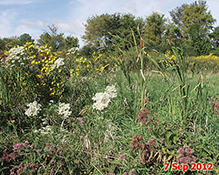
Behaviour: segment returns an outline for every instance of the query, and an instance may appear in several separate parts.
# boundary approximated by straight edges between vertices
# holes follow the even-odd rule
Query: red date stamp
[[[213,171],[213,164],[211,163],[191,163],[191,169],[190,166],[187,164],[179,164],[175,162],[170,165],[170,163],[166,162],[168,163],[164,163],[164,167],[165,165],[164,170],[167,171],[170,167],[172,171],[178,171],[176,170],[182,171],[184,172],[188,170],[195,171]]]

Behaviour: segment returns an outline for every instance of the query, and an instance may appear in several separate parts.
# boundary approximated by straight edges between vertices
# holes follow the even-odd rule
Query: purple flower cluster
[[[27,163],[24,165],[24,163],[20,163],[18,167],[20,168],[13,167],[10,171],[10,175],[18,175],[22,173],[25,166],[26,167],[28,168],[26,169],[34,170],[35,166],[34,162],[33,164]],[[15,171],[16,169],[16,173],[16,174],[15,174],[14,170]]]
[[[51,144],[53,143],[46,143],[46,147],[47,145],[51,151],[55,151],[56,148]]]
[[[188,146],[185,145],[184,147],[179,149],[177,152],[179,155],[178,157],[180,162],[182,163],[189,164],[193,162],[196,162],[197,160],[197,158],[191,154],[195,151],[193,150]]]
[[[26,143],[19,143],[14,145],[13,147],[13,151],[18,151],[22,148],[28,146],[26,145],[30,142],[26,141],[24,142]],[[31,149],[31,145],[28,145],[30,147]]]
[[[3,152],[3,154],[1,158],[2,159],[5,161],[9,163],[10,161],[15,159],[16,158],[15,153],[11,153],[9,154],[5,151],[7,151],[6,148]]]

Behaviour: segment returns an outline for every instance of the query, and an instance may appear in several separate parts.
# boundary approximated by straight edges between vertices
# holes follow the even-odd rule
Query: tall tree
[[[52,51],[63,50],[67,50],[73,47],[79,47],[78,40],[78,39],[72,36],[67,36],[65,39],[64,34],[65,33],[58,33],[58,28],[54,25],[53,24],[50,26],[48,26],[49,30],[40,35],[39,39],[38,40],[39,45],[47,45],[52,47]]]
[[[206,1],[195,1],[194,3],[188,4],[184,4],[174,10],[173,9],[170,13],[173,22],[180,31],[183,42],[183,46],[185,50],[187,50],[188,54],[193,55],[208,54],[210,50],[211,46],[209,44],[210,41],[208,35],[211,31],[213,27],[214,22],[216,21],[213,17],[208,9]],[[198,49],[198,45],[201,45],[207,42],[208,48],[204,47],[202,47]],[[193,52],[191,48],[196,48],[196,51]]]
[[[27,42],[34,42],[34,41],[30,35],[26,33],[25,33],[21,35],[20,34],[18,41],[19,45],[21,45],[21,46],[25,44]]]
[[[219,26],[213,29],[215,30],[213,32],[209,34],[209,36],[213,45],[213,52],[217,55],[219,55]]]
[[[68,50],[74,47],[79,47],[79,43],[78,45],[79,41],[78,38],[71,36],[67,36],[65,39],[65,48]]]
[[[154,13],[146,18],[145,25],[144,33],[143,37],[148,44],[148,46],[150,49],[154,49],[163,52],[165,52],[168,47],[167,36],[167,32],[168,28],[167,24],[167,20],[163,13],[162,15],[156,12],[154,12]]]
[[[50,26],[48,26],[49,30],[50,31],[47,31],[40,35],[39,40],[38,38],[38,42],[40,45],[44,45],[48,44],[47,45],[52,47],[52,51],[63,50],[64,48],[64,33],[59,33],[58,35],[58,28],[53,24]]]
[[[99,16],[97,15],[90,18],[88,18],[87,22],[85,25],[85,35],[82,37],[85,42],[86,45],[91,46],[98,47],[100,46],[111,47],[114,39],[116,39],[111,35],[117,35],[124,40],[119,40],[121,47],[125,48],[127,43],[125,40],[130,41],[134,40],[133,39],[132,34],[132,30],[137,36],[138,34],[137,29],[138,25],[143,26],[143,20],[140,18],[135,19],[134,15],[128,14],[124,14],[117,13],[113,14],[103,14]],[[138,38],[140,37],[135,37]]]

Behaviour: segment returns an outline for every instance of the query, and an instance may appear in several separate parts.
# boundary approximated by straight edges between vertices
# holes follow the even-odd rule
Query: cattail
[[[143,39],[140,39],[140,43],[141,55],[142,53],[143,43]]]

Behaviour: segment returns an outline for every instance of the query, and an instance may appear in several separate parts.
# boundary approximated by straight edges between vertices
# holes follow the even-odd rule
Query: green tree
[[[76,38],[72,36],[67,36],[65,39],[65,48],[68,50],[74,47],[79,47],[79,43],[78,45],[79,41],[78,38]]]
[[[214,28],[213,32],[209,34],[209,36],[213,45],[213,53],[216,53],[214,54],[219,55],[219,27],[215,27],[217,28]]]
[[[32,38],[29,34],[25,33],[21,35],[20,35],[18,40],[18,44],[21,46],[25,44],[27,42],[34,42],[34,38],[33,40]]]
[[[47,31],[40,35],[39,39],[38,40],[39,45],[45,45],[47,44],[50,48],[50,46],[52,47],[52,51],[63,50],[65,46],[64,37],[64,33],[59,33],[59,34],[57,33],[58,29],[53,23],[50,27],[48,24],[49,31]]]
[[[213,27],[214,22],[216,21],[213,17],[208,9],[206,1],[195,1],[194,3],[188,4],[184,4],[169,12],[172,18],[173,24],[177,27],[180,32],[180,34],[182,45],[185,51],[190,55],[210,54],[209,53],[210,49],[211,49],[209,37],[208,36],[211,31]],[[199,48],[198,49],[198,45],[203,45],[204,42],[207,45]],[[193,49],[191,48],[195,48],[195,50]]]
[[[93,16],[87,19],[87,23],[83,26],[85,26],[85,34],[82,38],[87,46],[94,46],[96,47],[109,45],[109,39],[113,38],[112,37],[108,32],[112,32],[110,33],[115,34],[114,32],[119,28],[119,25],[120,15],[116,14],[112,15],[107,14],[103,14],[99,16],[97,15]]]
[[[46,44],[50,47],[51,45],[53,51],[67,50],[73,47],[79,47],[78,40],[78,39],[72,36],[67,36],[65,39],[64,34],[65,33],[58,33],[58,28],[54,25],[53,24],[50,26],[48,26],[49,30],[40,35],[39,39],[38,40],[39,45],[46,45]]]
[[[147,42],[148,46],[150,49],[154,49],[159,51],[164,52],[168,49],[167,35],[168,31],[168,27],[167,20],[164,15],[164,14],[162,15],[156,12],[153,13],[153,14],[147,17],[145,21],[145,25],[143,39]]]
[[[90,18],[88,18],[87,22],[85,25],[85,34],[82,38],[87,46],[99,47],[100,46],[104,47],[111,48],[115,39],[112,35],[118,35],[122,40],[119,41],[122,48],[126,48],[127,46],[128,41],[133,41],[132,30],[137,35],[139,35],[139,32],[137,30],[139,24],[141,30],[144,24],[143,20],[140,18],[135,19],[134,15],[128,14],[124,14],[116,13],[111,15],[107,14],[103,14],[99,16],[97,15]],[[140,37],[135,37],[139,40]]]
[[[15,36],[12,36],[12,37],[0,39],[0,49],[1,51],[8,50],[9,50],[14,47],[18,45],[19,45],[19,37]]]

